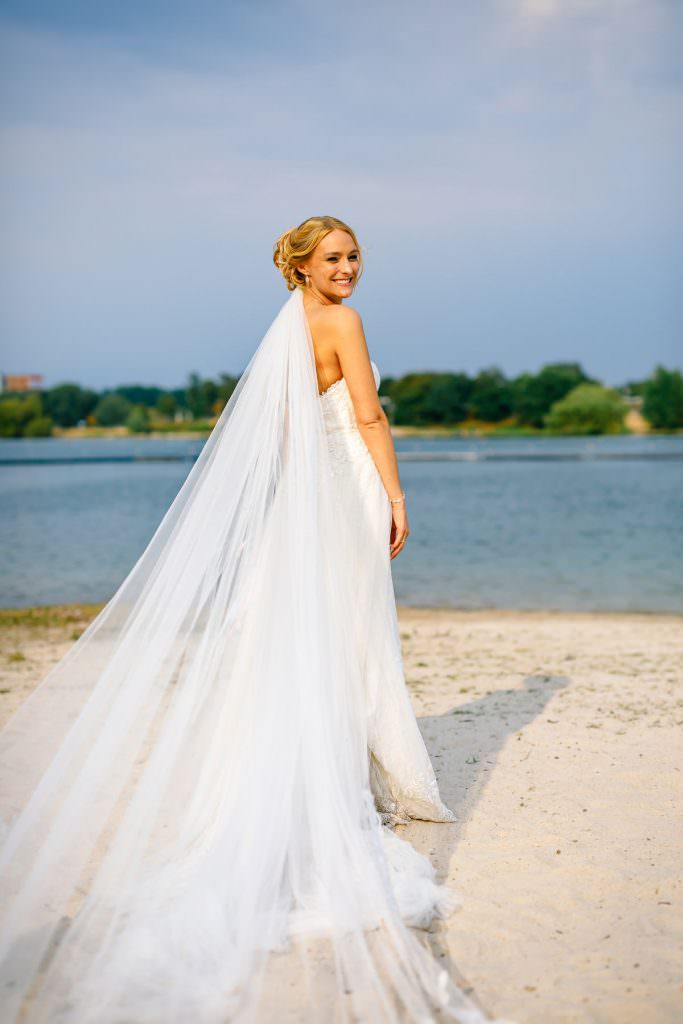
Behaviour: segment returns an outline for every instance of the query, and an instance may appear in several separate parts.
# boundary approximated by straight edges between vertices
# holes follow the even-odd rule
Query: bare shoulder
[[[337,323],[342,324],[362,323],[361,316],[355,308],[347,305],[333,303],[325,306],[320,309],[320,316],[325,319],[331,324]]]
[[[362,319],[357,310],[352,307],[339,304],[332,304],[319,311],[319,322],[328,337],[341,340],[349,336],[356,336],[363,333]]]

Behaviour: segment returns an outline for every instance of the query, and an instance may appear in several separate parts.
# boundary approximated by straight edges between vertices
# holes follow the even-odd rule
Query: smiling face
[[[317,295],[322,301],[339,303],[345,298],[351,295],[356,282],[360,266],[360,253],[353,239],[345,230],[333,229],[318,244],[305,263],[299,265],[299,270],[310,277],[308,289]]]

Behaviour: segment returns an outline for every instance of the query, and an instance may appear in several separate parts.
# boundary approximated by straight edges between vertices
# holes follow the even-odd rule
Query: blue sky
[[[495,364],[511,375],[557,360],[580,360],[587,371],[613,384],[647,375],[657,362],[681,366],[683,205],[676,175],[681,166],[683,4],[661,0],[468,0],[321,3],[317,0],[103,3],[0,1],[0,223],[0,370],[44,373],[48,384],[72,379],[97,388],[134,381],[179,386],[190,371],[240,373],[287,293],[270,259],[278,233],[315,213],[332,213],[354,225],[364,250],[365,274],[351,302],[362,313],[371,354],[385,375],[421,369],[474,371]]]

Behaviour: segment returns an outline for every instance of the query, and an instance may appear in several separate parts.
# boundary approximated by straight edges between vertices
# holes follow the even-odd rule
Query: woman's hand
[[[390,534],[390,558],[392,559],[403,549],[409,533],[406,508],[404,503],[392,505],[392,524]]]

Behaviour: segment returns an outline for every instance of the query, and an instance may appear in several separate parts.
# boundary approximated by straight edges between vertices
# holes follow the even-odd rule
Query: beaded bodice
[[[368,457],[369,453],[358,427],[352,400],[345,380],[343,376],[319,396],[321,402],[329,451],[337,471],[342,470],[345,465]],[[380,383],[380,373],[375,363],[370,361],[377,389]]]

